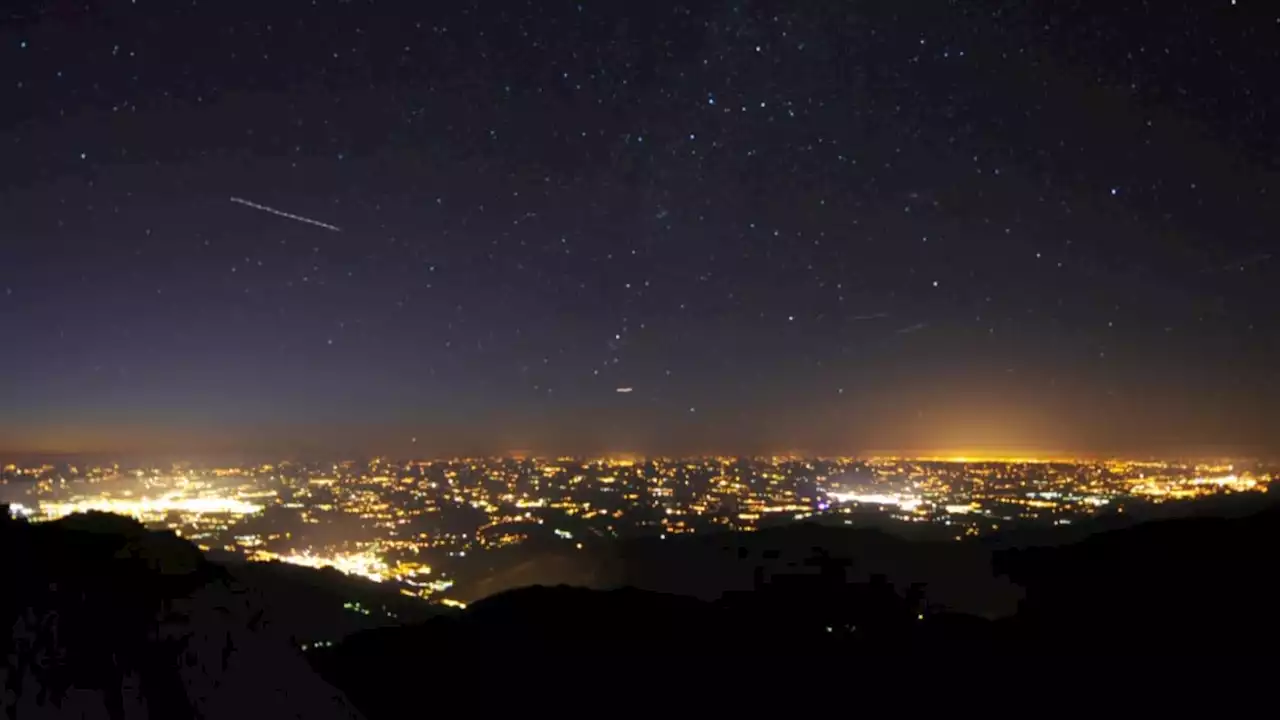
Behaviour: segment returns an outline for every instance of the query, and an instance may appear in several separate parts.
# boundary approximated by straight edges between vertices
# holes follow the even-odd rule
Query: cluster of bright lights
[[[70,502],[40,502],[40,513],[44,518],[52,520],[74,514],[95,511],[127,516],[142,520],[162,516],[170,512],[197,514],[217,514],[248,515],[262,511],[262,506],[237,499],[211,496],[197,497],[187,497],[177,493],[171,493],[157,498],[115,498],[103,497],[80,499]]]
[[[309,552],[278,554],[262,551],[258,551],[251,556],[252,560],[267,561],[276,561],[313,568],[331,568],[345,574],[357,576],[376,582],[383,582],[391,573],[391,569],[385,561],[372,552],[342,552],[321,555]]]
[[[1220,477],[1213,477],[1205,478],[1199,477],[1192,480],[1190,484],[1195,485],[1216,485],[1220,487],[1233,487],[1243,489],[1254,489],[1258,484],[1256,480],[1252,478],[1242,478],[1233,474]]]
[[[869,493],[845,492],[828,492],[828,497],[837,502],[842,503],[854,502],[867,504],[886,505],[896,506],[907,511],[912,511],[921,505],[922,501],[919,496]]]
[[[1131,493],[1159,498],[1185,498],[1198,497],[1213,491],[1204,488],[1204,486],[1211,486],[1228,491],[1237,492],[1265,490],[1265,479],[1261,484],[1255,477],[1231,475],[1208,477],[1199,477],[1189,480],[1182,480],[1158,477],[1150,478],[1140,478],[1131,489]]]

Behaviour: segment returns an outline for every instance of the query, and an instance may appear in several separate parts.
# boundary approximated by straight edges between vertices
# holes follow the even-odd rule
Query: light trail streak
[[[265,212],[289,219],[319,227],[336,232],[342,232],[341,228],[306,217],[286,212],[237,197],[231,197],[230,201],[247,207]]]

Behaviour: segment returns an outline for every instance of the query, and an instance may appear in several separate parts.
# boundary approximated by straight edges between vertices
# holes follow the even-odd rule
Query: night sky
[[[949,0],[471,1],[10,0],[0,27],[0,450],[31,451],[366,453],[425,456],[459,452],[823,452],[1008,450],[1105,453],[1270,452],[1280,450],[1280,260],[1275,257],[1280,217],[1280,11],[1272,0],[1009,2]]]

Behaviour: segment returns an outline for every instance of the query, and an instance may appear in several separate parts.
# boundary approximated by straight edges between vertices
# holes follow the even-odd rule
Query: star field
[[[921,449],[985,446],[1116,452],[1276,450],[1280,305],[1275,299],[1278,208],[1280,14],[1266,2],[836,2],[238,2],[24,2],[0,21],[0,428],[0,449],[381,452],[640,450],[646,452]]]

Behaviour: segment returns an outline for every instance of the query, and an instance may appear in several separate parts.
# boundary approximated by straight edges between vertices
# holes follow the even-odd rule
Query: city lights
[[[95,511],[123,515],[145,521],[172,512],[202,514],[218,514],[245,515],[261,512],[262,506],[233,498],[217,497],[186,497],[176,494],[171,494],[156,498],[118,498],[104,497],[80,499],[70,502],[59,502],[41,503],[40,510],[47,519],[55,519],[76,513]]]
[[[360,577],[376,582],[383,582],[391,574],[387,563],[373,553],[364,552],[337,553],[326,555],[318,555],[307,552],[279,555],[264,551],[259,551],[249,557],[258,561],[276,561],[318,569],[331,568],[343,573]]]
[[[1077,460],[1029,461],[1021,458],[986,460],[941,456],[935,458],[877,457],[867,459],[798,457],[663,459],[497,458],[402,462],[283,463],[224,468],[6,467],[0,477],[12,514],[40,522],[90,510],[132,516],[153,529],[169,529],[205,550],[338,572],[393,586],[407,596],[437,600],[473,569],[486,567],[485,554],[535,541],[578,551],[616,538],[644,535],[667,539],[681,534],[753,530],[783,521],[848,525],[879,517],[888,527],[905,522],[918,529],[936,528],[944,539],[970,539],[1021,523],[1063,526],[1103,513],[1125,513],[1126,507],[1266,490],[1272,478],[1265,470],[1226,464]]]

